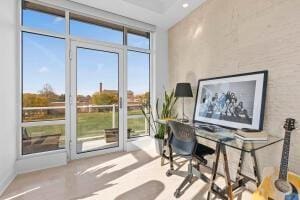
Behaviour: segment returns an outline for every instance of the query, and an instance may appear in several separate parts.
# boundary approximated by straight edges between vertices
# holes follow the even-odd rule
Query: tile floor
[[[174,175],[168,178],[165,174],[169,165],[160,166],[160,157],[153,151],[136,151],[134,152],[125,152],[115,153],[73,161],[68,164],[68,165],[21,175],[17,177],[0,198],[8,200],[12,199],[29,200],[64,200],[62,199],[107,200],[113,199],[120,200],[170,200],[175,199],[173,193],[183,179],[183,176]],[[185,192],[179,199],[183,200],[206,199],[206,196],[208,188],[206,184],[200,180],[196,180]],[[247,200],[252,198],[250,192],[244,190],[237,199]],[[224,179],[220,176],[217,181],[224,185]],[[186,166],[182,166],[180,170],[186,170]]]

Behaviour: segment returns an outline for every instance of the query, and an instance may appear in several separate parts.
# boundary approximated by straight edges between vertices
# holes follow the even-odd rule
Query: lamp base
[[[190,121],[187,119],[181,118],[183,119],[177,119],[179,122],[184,123],[188,123]]]

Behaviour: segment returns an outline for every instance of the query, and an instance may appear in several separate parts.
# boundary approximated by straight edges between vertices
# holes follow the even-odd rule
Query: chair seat
[[[194,155],[194,156],[199,157],[203,157],[207,155],[211,155],[215,153],[215,150],[207,146],[197,143],[195,148]]]
[[[181,147],[182,148],[178,148],[175,146],[172,147],[173,152],[174,152],[181,157],[184,157],[188,159],[193,157],[192,156],[192,155],[185,150],[185,149]]]

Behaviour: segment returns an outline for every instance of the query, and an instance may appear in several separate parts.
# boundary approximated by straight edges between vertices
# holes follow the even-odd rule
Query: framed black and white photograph
[[[228,76],[199,80],[198,83],[197,93],[193,121],[213,124],[236,129],[246,128],[258,130],[262,130],[263,128],[264,111],[266,94],[267,81],[268,71],[260,71],[251,73]]]

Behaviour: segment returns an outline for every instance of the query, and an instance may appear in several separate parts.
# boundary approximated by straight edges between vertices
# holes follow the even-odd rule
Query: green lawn
[[[103,135],[105,129],[112,128],[112,112],[95,112],[91,113],[79,113],[77,121],[77,133],[79,137],[87,137]],[[32,127],[26,128],[28,135],[32,136],[49,135],[58,134],[65,135],[64,125],[53,125],[51,126],[44,126]],[[128,119],[128,128],[131,128],[133,131],[132,136],[137,136],[141,134],[137,132],[145,129],[145,122],[144,118],[140,118],[136,119]],[[143,113],[139,110],[128,111],[128,115],[140,115]],[[116,112],[115,123],[117,127],[118,124],[118,116]]]

